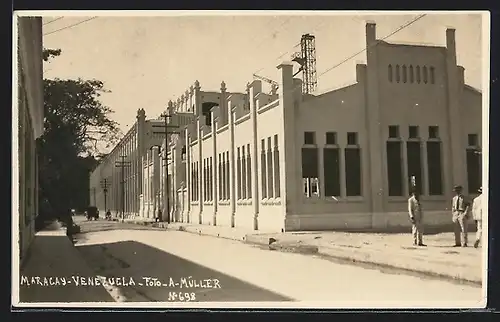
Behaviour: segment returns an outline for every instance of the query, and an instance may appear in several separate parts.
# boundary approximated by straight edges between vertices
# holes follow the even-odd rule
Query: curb
[[[378,260],[373,258],[370,253],[356,251],[352,249],[347,250],[345,249],[333,247],[320,247],[312,245],[302,244],[302,246],[310,246],[312,251],[307,253],[304,248],[297,251],[293,251],[293,247],[283,248],[276,248],[277,251],[289,252],[313,255],[318,255],[326,259],[336,260],[342,262],[352,264],[356,264],[370,268],[377,268],[386,269],[430,277],[450,280],[456,282],[478,286],[482,286],[482,281],[480,280],[468,278],[461,275],[446,274],[425,269],[425,267],[413,268],[403,265],[396,265]],[[246,235],[246,243],[264,246],[270,246],[270,245],[259,239],[253,237],[253,235]],[[314,248],[316,248],[317,252],[314,252]],[[439,265],[444,265],[440,263]]]
[[[213,234],[204,232],[196,228],[191,229],[187,226],[180,225],[176,228],[170,228],[166,225],[162,229],[179,231],[193,234],[242,242],[251,245],[265,247],[269,250],[306,255],[316,255],[328,259],[340,261],[346,263],[373,268],[389,269],[402,272],[409,273],[435,278],[443,279],[461,283],[470,284],[476,286],[482,286],[482,280],[467,278],[461,275],[446,274],[430,270],[423,267],[415,268],[411,268],[405,265],[396,265],[378,260],[373,258],[370,253],[356,251],[352,249],[348,250],[334,247],[324,247],[294,242],[288,242],[280,243],[276,238],[266,238],[267,242],[257,235],[251,234],[245,234],[242,239],[235,238],[231,236],[226,236],[219,234]],[[156,223],[142,223],[142,224],[154,227]]]

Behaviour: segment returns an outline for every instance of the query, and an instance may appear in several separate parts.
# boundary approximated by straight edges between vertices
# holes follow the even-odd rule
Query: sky
[[[365,45],[365,21],[370,20],[377,23],[377,38],[383,38],[418,16],[418,11],[399,14],[340,15],[336,13],[304,13],[300,15],[287,13],[254,12],[251,16],[232,13],[176,15],[164,16],[100,16],[88,21],[93,16],[77,16],[70,12],[64,16],[43,16],[44,48],[61,49],[63,53],[49,63],[44,63],[44,77],[100,79],[111,93],[103,94],[100,99],[115,112],[110,116],[120,124],[121,131],[126,132],[135,121],[137,109],[145,108],[147,118],[156,118],[165,108],[169,100],[176,100],[198,79],[203,90],[219,92],[221,81],[225,81],[228,91],[242,92],[254,73],[277,81],[278,73],[276,66],[283,61],[289,61],[291,54],[299,50],[298,46],[302,34],[309,33],[316,37],[316,47],[318,82],[318,94],[355,82],[355,63],[366,62],[366,54],[363,52],[328,72],[322,73],[363,49]],[[458,64],[465,67],[465,80],[467,84],[482,90],[482,15],[477,13],[461,14],[429,14],[385,40],[389,42],[427,44],[445,46],[445,31],[447,27],[456,27],[457,56]]]

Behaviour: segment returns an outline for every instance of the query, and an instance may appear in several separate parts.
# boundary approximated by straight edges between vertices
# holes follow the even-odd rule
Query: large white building
[[[13,182],[19,187],[18,196],[19,207],[13,211],[19,218],[19,246],[21,259],[25,254],[34,235],[35,227],[35,218],[38,213],[38,170],[36,144],[36,139],[40,137],[44,130],[43,80],[43,60],[42,53],[43,49],[42,38],[42,19],[38,17],[17,17],[18,37],[18,69],[17,104],[14,104],[14,109],[17,109],[18,121],[18,145],[17,164],[14,164],[14,169],[18,170],[19,177],[17,182]]]
[[[228,93],[224,81],[219,92],[202,92],[199,82],[195,83],[176,104],[170,104],[171,125],[179,125],[178,133],[171,133],[168,146],[169,176],[166,181],[161,147],[148,150],[154,143],[147,144],[134,173],[141,178],[137,192],[131,195],[140,207],[135,209],[134,215],[154,219],[156,214],[150,209],[165,209],[164,187],[168,186],[169,205],[173,220],[198,224],[219,225],[271,231],[342,229],[390,229],[409,225],[406,212],[411,177],[415,177],[426,211],[426,224],[437,226],[444,225],[450,222],[449,208],[453,184],[464,185],[466,193],[474,195],[481,184],[481,137],[482,104],[480,92],[464,83],[464,69],[456,63],[455,29],[447,29],[443,34],[446,39],[446,47],[389,43],[376,39],[376,25],[370,22],[366,26],[367,63],[356,66],[356,82],[351,85],[319,95],[302,94],[300,80],[293,77],[293,66],[287,62],[277,66],[280,71],[279,87],[276,92],[263,93],[261,81],[256,80],[249,84],[247,93]],[[100,166],[92,177],[94,187],[98,187]]]

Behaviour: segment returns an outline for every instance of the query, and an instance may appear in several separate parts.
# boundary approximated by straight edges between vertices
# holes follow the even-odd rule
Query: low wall
[[[392,232],[408,232],[411,228],[411,223],[406,213],[398,212],[391,212],[387,213],[358,213],[336,214],[317,214],[311,215],[307,214],[297,215],[291,215],[286,218],[286,231],[316,231],[327,230],[350,231]],[[424,214],[424,228],[427,233],[444,232],[449,232],[453,231],[453,226],[451,213],[447,211],[429,211]],[[475,231],[475,224],[473,220],[469,220],[469,231]]]

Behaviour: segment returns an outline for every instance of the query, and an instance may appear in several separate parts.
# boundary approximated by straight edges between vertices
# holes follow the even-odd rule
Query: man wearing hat
[[[453,190],[456,193],[452,200],[452,220],[454,224],[455,247],[467,247],[468,238],[467,229],[467,223],[469,207],[469,204],[462,192],[463,189],[462,186],[455,186]]]
[[[423,213],[418,192],[414,186],[412,189],[412,196],[408,200],[408,211],[410,219],[412,226],[413,244],[416,246],[427,246],[423,242]]]
[[[482,211],[483,205],[482,188],[481,186],[478,190],[479,194],[476,198],[474,198],[472,205],[472,214],[474,221],[475,219],[477,229],[476,232],[476,240],[474,244],[474,246],[476,249],[479,245],[481,241],[482,231]]]

